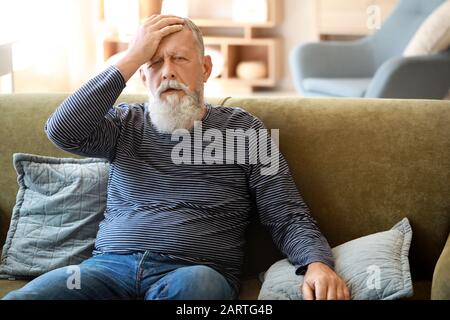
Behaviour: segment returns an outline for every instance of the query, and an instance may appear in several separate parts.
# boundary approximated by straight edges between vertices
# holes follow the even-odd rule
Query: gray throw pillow
[[[106,197],[109,165],[106,160],[89,158],[82,159],[64,158],[57,158],[17,153],[13,155],[13,163],[18,176],[19,189],[12,214],[10,226],[2,253],[0,268],[0,278],[26,278],[38,276],[55,268],[73,264],[77,264],[91,256],[99,224],[103,218],[106,205]]]
[[[413,292],[408,256],[412,235],[412,231],[408,219],[404,218],[390,230],[373,234],[344,243],[332,249],[335,260],[335,270],[345,281],[350,291],[352,300],[386,300],[412,296]],[[299,300],[303,299],[301,290],[304,276],[295,275],[295,268],[286,258],[273,264],[263,276],[263,283],[258,299],[263,300]]]

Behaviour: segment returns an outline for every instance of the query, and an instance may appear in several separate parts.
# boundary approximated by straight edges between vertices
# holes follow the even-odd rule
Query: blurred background
[[[12,74],[0,77],[0,93],[13,92],[19,93],[32,92],[71,92],[95,74],[114,62],[127,47],[127,42],[141,20],[155,12],[191,17],[201,28],[204,34],[207,54],[212,55],[214,66],[213,74],[206,88],[206,95],[243,94],[264,94],[291,95],[302,94],[295,89],[289,58],[290,52],[301,43],[336,40],[343,41],[359,39],[377,31],[399,1],[394,0],[226,0],[27,0],[0,0],[0,39],[2,64],[6,65],[6,58],[11,59]],[[135,74],[126,87],[127,92],[141,93],[144,89]]]

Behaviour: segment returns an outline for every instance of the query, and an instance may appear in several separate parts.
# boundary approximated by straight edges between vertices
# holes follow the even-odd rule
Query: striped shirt
[[[277,174],[267,175],[261,174],[262,163],[184,164],[175,164],[171,159],[172,150],[180,141],[171,139],[171,135],[157,131],[150,121],[147,104],[121,104],[113,106],[126,84],[120,72],[112,66],[91,79],[61,104],[46,122],[45,130],[50,140],[61,149],[78,155],[108,159],[110,166],[106,209],[96,238],[94,254],[109,252],[114,253],[128,253],[147,250],[198,264],[208,265],[223,274],[238,293],[240,275],[243,258],[244,233],[253,209],[257,212],[259,219],[269,230],[277,247],[284,253],[300,272],[310,263],[320,261],[333,267],[333,259],[329,245],[321,233],[296,187],[283,156],[279,154],[279,166]],[[219,130],[225,138],[227,129],[264,129],[263,123],[257,118],[242,109],[206,104],[207,110],[201,124],[202,133],[209,129]],[[208,144],[201,145],[203,152]]]

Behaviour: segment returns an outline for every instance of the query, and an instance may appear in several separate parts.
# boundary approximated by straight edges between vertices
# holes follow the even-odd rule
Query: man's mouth
[[[176,89],[170,88],[162,92],[162,94],[170,94],[177,93],[183,90]]]

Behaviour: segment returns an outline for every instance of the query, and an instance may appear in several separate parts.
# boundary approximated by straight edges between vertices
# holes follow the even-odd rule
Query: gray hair
[[[191,31],[194,37],[200,56],[202,58],[205,54],[205,50],[202,33],[198,26],[191,20],[188,18],[184,18],[185,22],[185,26]]]

